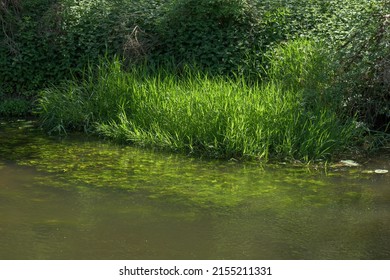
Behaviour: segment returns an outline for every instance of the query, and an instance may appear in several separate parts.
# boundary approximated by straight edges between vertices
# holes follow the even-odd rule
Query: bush
[[[239,70],[239,66],[247,64],[259,48],[260,43],[257,37],[260,21],[259,17],[253,7],[252,1],[242,0],[180,0],[174,2],[159,23],[157,31],[158,31],[159,44],[157,45],[155,50],[158,56],[164,56],[173,57],[177,63],[182,65],[195,62],[200,67],[208,70],[214,73],[228,73]]]
[[[0,83],[3,94],[34,96],[38,90],[53,84],[58,84],[62,81],[78,75],[89,65],[97,65],[100,56],[112,56],[123,53],[124,46],[130,39],[135,26],[141,26],[147,29],[152,25],[151,15],[155,15],[154,10],[159,9],[161,1],[148,1],[106,0],[28,0],[24,1],[8,0],[0,9],[0,22],[4,27],[0,35]]]
[[[302,101],[307,109],[312,109],[321,106],[325,107],[341,114],[342,106],[343,94],[336,89],[336,69],[337,65],[332,54],[325,46],[322,42],[317,42],[303,38],[291,40],[274,47],[266,54],[268,67],[267,71],[268,79],[272,81],[278,81],[285,89],[303,93]]]
[[[31,105],[29,101],[25,99],[17,98],[11,98],[13,99],[8,98],[2,99],[4,98],[0,98],[0,115],[7,117],[16,117],[25,116],[31,109]]]
[[[346,36],[344,41],[336,44],[337,49],[336,58],[339,62],[340,71],[339,74],[340,79],[339,83],[342,88],[344,93],[346,110],[353,113],[358,113],[362,121],[366,122],[369,127],[384,130],[389,129],[390,115],[390,44],[390,6],[388,1],[380,1],[363,11],[361,16],[351,24],[351,32]]]
[[[390,89],[389,74],[390,49],[388,45],[390,39],[389,24],[390,6],[387,0],[362,1],[356,0],[342,1],[338,0],[324,1],[319,0],[309,1],[285,1],[281,0],[274,3],[283,7],[287,24],[278,32],[286,35],[290,41],[301,37],[320,42],[333,66],[333,72],[324,71],[324,75],[330,75],[326,83],[328,88],[334,93],[329,95],[339,99],[344,111],[351,116],[358,115],[360,119],[367,127],[384,130],[389,129],[390,113]],[[313,68],[308,71],[315,73],[317,69],[322,69],[321,65],[317,68]]]

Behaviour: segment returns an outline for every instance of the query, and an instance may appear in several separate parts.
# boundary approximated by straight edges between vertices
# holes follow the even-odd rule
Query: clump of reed
[[[71,81],[61,86],[48,89],[41,92],[38,102],[38,111],[44,126],[50,130],[65,131],[71,129],[81,129],[94,132],[106,137],[142,146],[154,147],[214,158],[243,158],[265,160],[304,160],[327,159],[336,153],[344,150],[351,146],[361,133],[353,118],[348,118],[339,112],[340,103],[331,89],[331,68],[327,66],[327,58],[315,43],[302,40],[277,47],[269,56],[268,81],[249,81],[243,76],[234,77],[212,76],[185,66],[179,74],[161,67],[152,69],[145,65],[123,71],[119,60],[103,61],[97,69],[87,68],[82,81]]]

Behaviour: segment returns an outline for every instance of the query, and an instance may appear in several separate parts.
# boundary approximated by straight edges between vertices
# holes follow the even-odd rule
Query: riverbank
[[[69,130],[81,130],[119,141],[147,147],[156,147],[210,158],[271,160],[300,160],[306,162],[319,159],[328,159],[357,145],[363,137],[364,129],[358,125],[357,119],[340,113],[340,103],[332,91],[322,85],[324,81],[312,72],[294,77],[291,73],[279,74],[286,65],[275,65],[271,62],[273,72],[278,73],[273,79],[260,83],[251,83],[243,77],[228,78],[219,76],[210,76],[189,68],[179,75],[161,69],[151,72],[142,67],[124,71],[119,60],[102,62],[97,72],[89,71],[81,82],[74,81],[42,91],[38,100],[38,112],[43,127],[50,132],[65,133]],[[307,64],[318,63],[319,54],[310,42],[296,45],[295,52],[298,56],[303,47],[312,54],[305,54],[305,63],[294,67],[314,67]],[[288,75],[290,80],[283,80]]]
[[[52,1],[41,0],[37,1],[8,1],[3,7],[1,17],[4,27],[0,35],[0,79],[0,116],[38,115],[42,126],[50,133],[67,133],[71,131],[82,131],[134,145],[157,148],[202,157],[245,160],[272,161],[301,161],[334,160],[341,155],[371,151],[389,142],[389,94],[388,60],[390,53],[387,47],[389,8],[383,1],[297,1],[195,1],[191,0],[169,1],[130,1],[124,0],[106,1]]]

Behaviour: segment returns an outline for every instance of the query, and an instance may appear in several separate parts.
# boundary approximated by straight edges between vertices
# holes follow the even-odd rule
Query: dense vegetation
[[[0,8],[0,114],[9,116],[37,112],[48,131],[63,132],[74,129],[83,130],[142,145],[155,146],[215,157],[299,159],[308,160],[324,158],[359,147],[369,148],[383,143],[388,137],[390,113],[390,3],[385,0],[264,0],[172,0],[168,1],[152,0],[2,0]],[[383,132],[372,137],[374,130]]]

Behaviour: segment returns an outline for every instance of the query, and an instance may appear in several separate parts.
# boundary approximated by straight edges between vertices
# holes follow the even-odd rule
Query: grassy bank
[[[248,82],[243,75],[231,79],[224,76],[210,76],[199,71],[186,67],[179,73],[160,68],[151,69],[146,66],[134,67],[125,72],[119,60],[102,62],[96,71],[92,69],[87,70],[81,82],[71,81],[60,86],[42,91],[39,98],[39,112],[44,126],[51,131],[64,132],[70,129],[91,131],[110,138],[143,146],[149,146],[216,158],[238,158],[291,160],[296,159],[307,161],[318,159],[328,159],[337,152],[344,151],[355,142],[363,132],[354,119],[338,113],[340,101],[333,96],[333,92],[327,85],[330,72],[327,57],[315,43],[305,40],[299,40],[270,53],[270,68],[268,81]],[[280,63],[280,56],[285,58],[284,63]]]
[[[308,1],[294,0],[150,0],[76,0],[7,0],[0,9],[0,22],[3,27],[0,33],[0,116],[23,116],[35,109],[48,131],[62,133],[74,130],[83,130],[126,142],[218,158],[297,159],[307,161],[326,158],[364,146],[373,147],[388,140],[390,112],[389,49],[389,0],[312,0]],[[373,130],[381,131],[381,137],[373,134]]]

